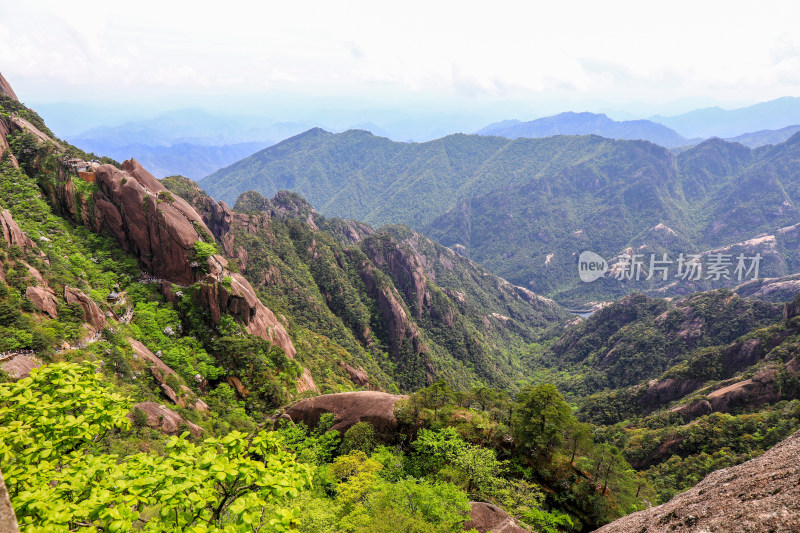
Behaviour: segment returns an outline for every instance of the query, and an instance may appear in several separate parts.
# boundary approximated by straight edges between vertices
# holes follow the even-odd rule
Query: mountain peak
[[[19,102],[19,100],[13,89],[6,79],[3,76],[0,72],[0,94],[11,98]]]

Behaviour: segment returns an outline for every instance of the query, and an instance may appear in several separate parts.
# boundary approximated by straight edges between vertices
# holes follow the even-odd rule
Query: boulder
[[[85,320],[92,328],[94,333],[101,331],[107,324],[105,316],[96,303],[90,298],[78,289],[67,286],[65,286],[64,293],[65,300],[69,304],[77,303],[83,308],[85,316]]]
[[[49,316],[54,319],[58,318],[57,304],[55,296],[51,290],[47,288],[39,286],[28,286],[26,289],[26,298],[31,301],[34,306],[40,311],[44,312]]]
[[[665,504],[625,516],[597,530],[597,533],[609,533],[714,532],[759,532],[792,533],[800,530],[800,431],[792,435],[759,457],[738,465],[713,472],[693,488],[676,496]]]
[[[483,502],[470,502],[470,518],[464,525],[464,531],[475,529],[480,533],[530,533],[531,530],[522,526],[505,511],[499,507],[495,505]]]
[[[42,362],[34,357],[23,355],[18,355],[10,359],[0,363],[0,367],[10,378],[17,380],[27,377],[34,368],[38,368],[42,366]]]
[[[138,408],[147,415],[147,425],[168,435],[180,435],[181,425],[185,423],[192,435],[196,438],[201,436],[204,431],[201,427],[191,422],[186,420],[177,413],[165,407],[154,402],[142,402],[135,405],[134,409]],[[127,415],[133,421],[133,414],[132,412]]]
[[[311,427],[316,427],[322,414],[331,413],[335,414],[335,422],[332,428],[341,432],[345,431],[357,423],[362,421],[371,423],[380,434],[391,434],[397,427],[397,420],[394,414],[395,403],[408,396],[396,395],[374,391],[357,391],[322,395],[302,400],[289,407],[284,414],[296,423],[302,422]]]

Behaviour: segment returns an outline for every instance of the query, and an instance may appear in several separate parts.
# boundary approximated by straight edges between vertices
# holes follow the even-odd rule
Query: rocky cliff
[[[711,532],[728,533],[760,532],[789,533],[800,532],[800,432],[796,432],[761,456],[739,465],[713,472],[697,485],[686,492],[678,495],[665,504],[626,516],[596,530],[600,533]]]
[[[11,98],[15,100],[19,101],[17,96],[11,86],[7,81],[0,72],[0,94]]]

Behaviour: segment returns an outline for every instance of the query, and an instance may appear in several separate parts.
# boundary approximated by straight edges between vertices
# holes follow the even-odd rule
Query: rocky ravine
[[[745,463],[713,472],[697,485],[686,492],[678,495],[665,504],[626,516],[597,530],[598,533],[647,533],[668,532],[747,533],[795,533],[800,531],[800,430],[762,455]]]

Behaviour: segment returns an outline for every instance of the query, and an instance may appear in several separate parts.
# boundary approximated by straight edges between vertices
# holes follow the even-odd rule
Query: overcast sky
[[[541,2],[408,0],[400,2],[205,1],[141,0],[134,2],[91,2],[79,0],[0,0],[0,69],[26,103],[70,102],[160,102],[165,106],[180,107],[181,103],[285,95],[336,105],[410,106],[444,102],[454,108],[511,101],[535,107],[540,101],[564,108],[631,106],[630,110],[671,108],[716,102],[729,106],[800,94],[800,1],[633,1]]]

